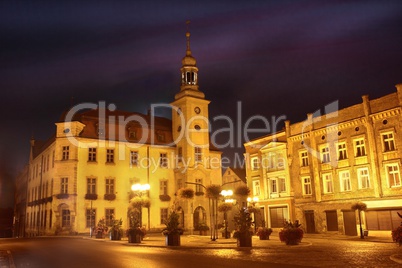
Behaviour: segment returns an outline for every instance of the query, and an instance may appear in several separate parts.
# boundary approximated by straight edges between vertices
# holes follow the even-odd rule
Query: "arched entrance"
[[[193,222],[194,230],[198,230],[199,223],[202,222],[206,223],[207,221],[206,211],[202,206],[198,206],[194,211],[193,218]]]

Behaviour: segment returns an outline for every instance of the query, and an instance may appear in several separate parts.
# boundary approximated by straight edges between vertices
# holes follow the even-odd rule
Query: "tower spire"
[[[190,32],[189,30],[190,20],[187,20],[186,23],[186,46],[187,44],[186,54],[187,56],[191,56],[190,41]]]

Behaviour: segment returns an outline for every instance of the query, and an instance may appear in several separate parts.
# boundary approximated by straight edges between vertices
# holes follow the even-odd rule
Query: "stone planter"
[[[97,232],[96,234],[96,238],[99,239],[105,238],[104,233],[102,232]]]
[[[269,240],[269,235],[260,235],[259,238],[261,240]]]
[[[121,232],[118,230],[111,230],[110,233],[110,240],[121,240]]]
[[[180,246],[180,234],[169,234],[165,236],[166,241],[165,239],[166,246]]]
[[[142,234],[136,231],[129,231],[128,236],[128,242],[131,243],[141,243],[142,238]]]
[[[250,234],[246,233],[240,233],[238,238],[237,239],[237,246],[240,247],[252,247],[252,236]]]

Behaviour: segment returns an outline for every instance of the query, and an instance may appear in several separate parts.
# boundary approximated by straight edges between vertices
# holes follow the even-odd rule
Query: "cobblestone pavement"
[[[301,243],[295,246],[288,246],[280,242],[277,235],[271,235],[270,240],[259,240],[258,237],[253,237],[253,246],[250,248],[238,248],[235,238],[228,239],[220,238],[213,242],[209,236],[189,235],[181,235],[181,247],[168,247],[170,249],[191,251],[191,254],[199,254],[212,255],[230,259],[238,258],[237,259],[262,261],[283,264],[285,268],[287,264],[300,265],[308,267],[340,267],[344,268],[353,267],[402,267],[402,248],[392,242],[391,238],[372,237],[368,237],[363,240],[358,237],[351,237],[340,235],[306,234]],[[90,238],[86,236],[82,239],[88,239],[103,243],[118,243],[125,246],[140,247],[150,247],[167,248],[165,245],[165,238],[159,233],[155,234],[148,234],[140,244],[129,244],[126,237],[119,241],[112,241],[107,238],[103,239]],[[14,265],[11,253],[6,250],[0,250],[0,268],[14,268]]]

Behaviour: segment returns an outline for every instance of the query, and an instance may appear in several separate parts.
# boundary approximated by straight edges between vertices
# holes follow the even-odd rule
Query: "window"
[[[59,193],[63,194],[67,194],[68,192],[68,178],[61,178],[61,192]]]
[[[160,167],[165,168],[169,167],[168,166],[168,162],[167,155],[166,153],[160,153]]]
[[[326,163],[330,162],[330,154],[328,145],[321,148],[321,159],[322,163]]]
[[[392,132],[388,132],[390,133],[384,133],[382,134],[383,144],[384,152],[393,151],[395,150],[394,137]]]
[[[63,146],[62,149],[62,160],[68,160],[69,158],[69,146]]]
[[[114,194],[114,190],[115,186],[114,187],[115,180],[111,178],[107,178],[109,179],[106,179],[105,184],[106,187],[105,192],[107,194]]]
[[[310,177],[304,177],[302,178],[303,188],[303,195],[312,195],[311,181]]]
[[[389,187],[397,187],[401,186],[400,174],[399,170],[399,166],[396,162],[395,164],[389,164],[385,166],[386,170]]]
[[[165,224],[168,218],[168,209],[166,208],[161,208],[160,212],[160,216],[161,220],[160,224]]]
[[[96,194],[96,179],[94,178],[87,178],[87,194]]]
[[[307,167],[309,165],[308,156],[308,152],[306,151],[304,151],[300,153],[300,165],[303,167]]]
[[[105,223],[107,226],[111,226],[113,224],[114,214],[114,209],[105,209]]]
[[[366,155],[365,144],[364,139],[359,139],[355,140],[355,156],[357,157],[364,156]]]
[[[62,212],[62,227],[69,227],[70,225],[70,210],[66,209],[63,209]]]
[[[50,155],[48,155],[47,157],[47,161],[46,168],[47,166],[47,171],[49,171],[49,167]]]
[[[88,148],[88,161],[91,162],[96,162],[96,150],[98,149],[94,148]]]
[[[365,189],[370,188],[370,184],[369,173],[368,168],[361,168],[357,169],[358,182],[360,190],[361,189]]]
[[[133,129],[128,129],[128,137],[131,141],[132,140],[137,138],[137,134],[135,130]]]
[[[253,183],[253,195],[255,196],[259,196],[260,194],[260,181],[258,180],[254,180]]]
[[[106,162],[107,163],[114,163],[114,149],[107,149]]]
[[[92,209],[86,209],[86,228],[94,227],[96,223],[95,224],[96,214],[96,210],[94,209],[90,210]]]
[[[138,166],[138,157],[139,159],[138,151],[131,151],[130,154],[130,162],[131,166]]]
[[[351,186],[350,175],[349,171],[341,171],[339,172],[340,188],[341,192],[350,191],[351,191]]]
[[[258,170],[259,168],[259,161],[258,157],[255,157],[251,158],[251,164],[252,170]]]
[[[285,178],[280,178],[278,179],[279,181],[279,191],[282,192],[286,192],[286,182]]]
[[[197,183],[196,186],[196,192],[199,193],[203,192],[203,186],[202,188],[203,182],[204,181],[200,178],[196,178],[195,181]]]
[[[160,182],[160,195],[167,195],[168,193],[168,182],[165,180],[161,181]]]
[[[202,151],[200,147],[196,147],[194,148],[195,150],[195,162],[202,162]]]
[[[177,155],[178,159],[178,162],[182,162],[183,155],[182,154],[182,147],[178,147],[178,157]]]
[[[324,193],[333,193],[333,185],[332,174],[330,173],[325,173],[322,175],[323,181],[323,183]]]
[[[270,185],[271,193],[278,193],[277,182],[277,180],[275,179],[270,179]]]
[[[157,141],[162,142],[166,141],[165,140],[165,135],[162,133],[157,133]]]
[[[338,155],[338,160],[343,160],[347,159],[347,154],[346,143],[340,143],[337,145]]]
[[[55,151],[53,151],[52,154],[52,168],[54,168],[55,158]]]

